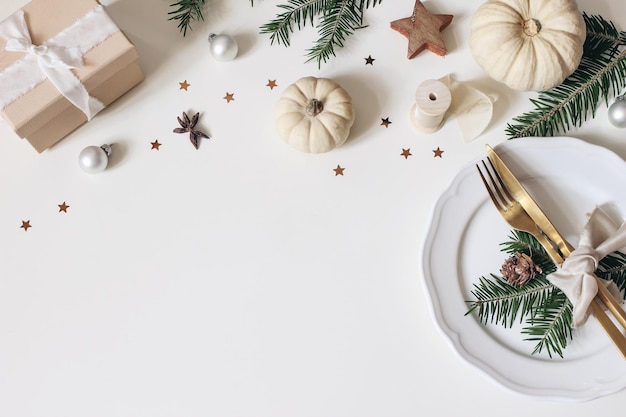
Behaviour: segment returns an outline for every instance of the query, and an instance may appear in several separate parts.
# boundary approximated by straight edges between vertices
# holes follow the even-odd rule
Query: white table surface
[[[305,64],[304,52],[316,35],[310,30],[295,34],[291,48],[274,45],[257,28],[275,16],[279,0],[260,0],[251,8],[247,0],[209,0],[205,20],[184,39],[166,18],[171,0],[107,0],[102,3],[138,49],[147,80],[49,151],[38,154],[3,125],[0,131],[0,417],[217,416],[438,416],[621,415],[626,399],[626,391],[584,403],[557,403],[525,398],[500,387],[461,360],[444,339],[433,320],[422,280],[420,250],[434,202],[461,167],[483,154],[484,145],[503,142],[506,123],[531,107],[526,93],[513,92],[490,80],[472,59],[468,45],[469,21],[478,3],[461,0],[424,2],[429,11],[455,15],[444,35],[450,53],[443,58],[426,51],[410,61],[406,57],[407,39],[389,28],[390,21],[411,15],[413,0],[388,0],[366,12],[368,27],[349,40],[337,57],[319,69],[315,63]],[[299,153],[278,139],[273,126],[273,106],[286,86],[305,75],[334,78],[354,97],[357,119],[347,144],[324,155]],[[465,144],[453,118],[435,135],[418,135],[407,120],[417,84],[449,74],[499,97],[490,127],[478,139]],[[604,146],[626,157],[625,131],[611,127],[603,104],[595,119],[568,134]],[[83,173],[76,162],[84,146],[116,143],[110,167],[98,176]],[[201,111],[200,126],[213,136],[195,151],[185,136],[171,133],[182,111]],[[231,62],[217,62],[209,55],[207,37],[210,32],[234,35],[240,44],[240,56]],[[581,10],[611,19],[624,31],[626,16],[620,0],[579,0]],[[1,1],[0,19],[27,3],[22,0]],[[19,225],[29,219],[32,226],[26,233]],[[343,176],[335,176],[336,165],[346,168]],[[266,85],[271,78],[279,85],[271,91]],[[392,123],[387,129],[379,123],[387,116]],[[437,146],[444,151],[442,159],[433,156]],[[63,201],[69,206],[66,214],[57,209]],[[150,148],[156,139],[163,144],[158,151]],[[365,65],[365,56],[375,57],[374,65]],[[185,79],[191,85],[187,91],[178,88]],[[402,148],[410,148],[410,158],[401,157]],[[227,92],[235,95],[229,104],[223,98]]]

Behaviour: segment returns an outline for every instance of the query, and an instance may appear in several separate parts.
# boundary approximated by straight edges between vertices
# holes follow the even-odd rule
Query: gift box
[[[26,138],[39,153],[52,146],[143,80],[144,76],[138,62],[137,50],[110,18],[103,7],[97,0],[33,0],[0,23],[0,115],[21,138]]]

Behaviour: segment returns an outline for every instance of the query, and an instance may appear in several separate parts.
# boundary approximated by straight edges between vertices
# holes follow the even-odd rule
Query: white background
[[[311,29],[295,34],[290,48],[274,45],[257,28],[276,16],[283,1],[209,0],[204,21],[184,38],[167,18],[170,0],[106,0],[107,11],[137,47],[147,80],[50,150],[39,155],[5,126],[0,126],[0,417],[136,416],[437,416],[620,415],[626,396],[623,392],[585,403],[567,404],[528,399],[503,389],[460,360],[436,328],[422,281],[420,250],[434,202],[461,167],[483,154],[484,145],[502,142],[507,121],[530,109],[529,94],[514,92],[489,79],[471,58],[468,44],[469,22],[479,1],[425,1],[430,12],[454,14],[453,22],[443,33],[449,52],[444,58],[426,51],[409,61],[406,57],[407,39],[389,28],[389,22],[412,14],[413,0],[388,0],[366,12],[367,23],[327,65],[305,64],[305,52],[317,35]],[[276,137],[272,109],[285,87],[305,75],[334,78],[354,97],[357,119],[347,144],[324,155],[298,153]],[[452,117],[436,135],[418,135],[407,120],[416,88],[422,81],[450,74],[498,97],[491,126],[478,139],[465,144]],[[625,132],[609,125],[604,104],[595,119],[568,134],[604,146],[626,157]],[[96,176],[80,171],[76,158],[83,147],[115,142],[110,168]],[[185,136],[171,133],[181,112],[201,112],[199,126],[212,136],[195,150]],[[210,32],[231,34],[239,41],[240,55],[231,62],[218,62],[209,55],[207,37]],[[626,30],[626,18],[621,0],[580,0],[580,11],[602,15]],[[9,15],[26,1],[4,0],[0,5],[0,19]],[[28,219],[33,227],[26,232],[19,226]],[[335,176],[336,165],[346,168],[343,176]],[[63,201],[70,206],[65,214],[57,209]],[[412,155],[407,160],[399,154],[409,147]],[[272,90],[265,85],[274,78],[279,86]],[[387,116],[392,123],[387,129],[379,123]],[[158,151],[150,148],[155,139],[163,144]],[[437,146],[444,151],[442,159],[433,156]],[[178,88],[185,79],[191,85],[187,91]],[[229,104],[223,98],[227,92],[235,95]],[[375,64],[364,65],[370,54]]]

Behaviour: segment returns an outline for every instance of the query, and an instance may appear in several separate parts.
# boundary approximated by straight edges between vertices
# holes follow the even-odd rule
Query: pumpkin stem
[[[316,116],[323,111],[323,102],[314,98],[309,101],[309,102],[306,108],[307,113],[311,116],[314,117]]]
[[[528,19],[523,22],[523,30],[526,35],[532,37],[536,35],[541,31],[542,27],[542,26],[539,20],[533,18],[529,19]]]

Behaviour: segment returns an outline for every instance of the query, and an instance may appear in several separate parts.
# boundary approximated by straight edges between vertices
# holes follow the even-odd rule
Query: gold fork
[[[482,160],[483,169],[477,164],[476,166],[483,182],[493,203],[501,215],[509,225],[515,229],[527,232],[534,236],[545,249],[552,260],[556,265],[560,265],[564,260],[555,246],[539,228],[522,206],[511,194],[501,179],[490,158],[486,157],[489,165]],[[625,358],[626,356],[626,339],[622,333],[608,316],[596,298],[595,297],[591,304],[593,314],[610,338],[618,348]],[[488,175],[483,175],[483,170]]]

